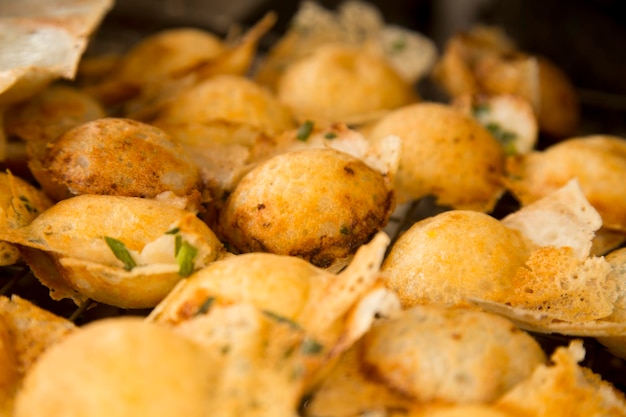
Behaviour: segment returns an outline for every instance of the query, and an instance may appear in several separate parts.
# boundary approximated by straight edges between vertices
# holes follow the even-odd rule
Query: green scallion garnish
[[[280,323],[282,323],[286,324],[295,329],[301,329],[301,327],[294,321],[288,318],[279,315],[270,311],[263,311],[264,314],[268,317]]]
[[[301,141],[306,141],[309,137],[313,130],[314,124],[311,120],[306,120],[298,129],[296,138]]]
[[[116,258],[121,261],[124,265],[124,269],[128,271],[132,270],[137,265],[135,261],[123,242],[117,239],[111,237],[105,236],[104,239],[106,243],[113,253]]]
[[[198,250],[193,246],[187,242],[181,239],[181,243],[176,253],[176,261],[179,266],[179,275],[183,277],[187,277],[193,273],[194,269],[194,259],[197,254]]]
[[[301,352],[306,355],[313,355],[321,353],[323,349],[323,345],[318,342],[310,337],[306,337],[303,341],[301,345]]]
[[[208,312],[215,301],[215,297],[211,296],[210,296],[203,302],[196,313],[196,315],[200,315],[205,314]]]

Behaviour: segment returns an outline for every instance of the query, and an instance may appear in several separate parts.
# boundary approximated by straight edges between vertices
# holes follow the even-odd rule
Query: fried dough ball
[[[87,91],[108,105],[119,103],[138,96],[149,96],[172,80],[181,77],[188,71],[206,60],[212,59],[224,52],[226,47],[218,36],[205,30],[191,27],[179,27],[163,30],[147,36],[141,40],[122,55],[107,69],[106,75],[92,81],[85,87]]]
[[[50,142],[69,129],[89,121],[105,117],[105,110],[98,101],[77,87],[63,84],[53,84],[31,99],[13,106],[7,112],[5,122],[7,133],[15,135],[28,142],[36,142],[43,144]]]
[[[411,308],[389,319],[378,322],[364,337],[363,360],[391,387],[421,402],[438,401],[457,403],[489,402],[496,399],[519,382],[531,374],[532,370],[545,362],[546,358],[538,342],[507,319],[489,313],[435,305],[424,305]]]
[[[309,120],[324,124],[330,124],[335,122],[360,123],[373,119],[390,110],[415,102],[418,98],[411,84],[404,80],[382,56],[361,49],[338,45],[327,45],[314,50],[310,55],[295,62],[286,68],[278,81],[277,97],[288,106],[300,121]]]
[[[124,118],[104,118],[82,124],[64,133],[50,145],[43,161],[43,171],[37,172],[36,178],[48,177],[42,181],[42,187],[50,183],[59,185],[66,189],[67,195],[58,195],[57,190],[44,189],[55,198],[60,199],[73,195],[84,194],[118,195],[153,198],[164,192],[171,192],[179,196],[188,196],[198,192],[201,183],[199,169],[181,145],[160,129],[144,123]]]
[[[174,76],[179,72],[192,68],[205,60],[213,58],[224,52],[226,47],[220,38],[216,35],[203,29],[188,27],[180,27],[160,31],[144,38],[126,53],[116,74],[118,78],[131,84],[142,85],[161,80]]]
[[[390,135],[395,135],[401,138],[401,147],[399,167],[394,182],[399,204],[429,195],[435,195],[439,204],[461,209],[468,209],[487,212],[492,209],[502,193],[501,177],[504,171],[504,150],[500,144],[480,123],[459,110],[444,104],[423,102],[401,108],[385,116],[376,123],[367,134],[368,138],[375,143]]]
[[[414,84],[430,70],[437,56],[437,48],[431,40],[419,33],[399,26],[387,24],[381,12],[374,5],[360,1],[346,1],[339,4],[336,10],[330,10],[313,1],[303,1],[292,17],[286,33],[274,43],[267,53],[260,61],[255,72],[255,79],[274,90],[282,73],[294,62],[308,55],[320,47],[331,44],[337,44],[369,50],[383,56],[407,82]]]
[[[176,325],[191,319],[205,310],[207,301],[220,300],[230,303],[249,303],[266,312],[294,323],[321,342],[336,343],[339,337],[343,343],[351,343],[354,335],[359,335],[368,328],[368,305],[381,314],[399,310],[397,298],[382,287],[379,276],[379,269],[389,238],[381,231],[372,241],[362,246],[348,266],[338,273],[319,268],[304,260],[296,257],[266,253],[250,253],[228,257],[198,271],[177,286],[151,313],[150,318],[156,322]]]
[[[626,170],[626,141],[619,137],[604,135],[592,135],[571,138],[553,145],[544,150],[510,158],[507,162],[506,186],[522,204],[528,204],[552,192],[576,177],[588,201],[601,215],[604,228],[626,232],[626,185],[623,180]]]
[[[243,253],[259,251],[300,257],[320,267],[327,267],[354,254],[357,248],[368,241],[386,225],[394,208],[394,194],[388,177],[357,158],[346,153],[329,148],[325,149],[309,149],[284,153],[271,158],[258,165],[244,176],[226,202],[220,214],[218,231],[236,251]]]
[[[200,346],[182,337],[177,336],[172,330],[148,323],[137,317],[120,317],[100,320],[87,325],[44,353],[25,378],[23,386],[16,399],[14,416],[19,417],[48,415],[79,416],[170,416],[179,415],[203,417],[212,413],[209,407],[211,387],[215,384],[211,361]]]
[[[199,124],[219,127],[221,123],[227,122],[237,126],[248,126],[257,132],[269,135],[277,134],[294,127],[295,123],[289,110],[266,88],[243,76],[229,75],[218,75],[205,80],[177,96],[159,112],[152,124],[166,128],[170,126]],[[209,138],[218,142],[232,143],[232,129],[225,131],[221,136]],[[240,142],[250,146],[255,135]]]
[[[37,217],[32,223],[21,228],[4,230],[0,238],[18,246],[23,258],[40,281],[49,288],[53,299],[70,298],[79,303],[89,299],[124,308],[146,308],[155,306],[180,279],[218,259],[223,255],[223,247],[210,228],[193,213],[165,202],[143,198],[86,194],[60,201]]]
[[[407,231],[401,235],[392,247],[381,269],[384,273],[385,284],[398,294],[404,308],[430,302],[436,302],[451,305],[466,305],[466,298],[499,299],[512,290],[512,280],[518,268],[524,265],[530,253],[530,249],[526,240],[518,231],[508,228],[496,219],[486,214],[473,211],[454,210],[444,212],[416,223]]]

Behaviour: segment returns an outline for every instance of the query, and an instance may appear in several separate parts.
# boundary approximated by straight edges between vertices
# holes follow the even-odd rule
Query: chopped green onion
[[[404,37],[399,37],[392,43],[391,48],[392,52],[397,53],[399,53],[406,49],[407,45],[406,40]]]
[[[206,314],[210,309],[212,305],[215,301],[215,297],[211,296],[205,300],[196,313],[196,315]]]
[[[498,123],[487,123],[486,127],[489,131],[500,143],[503,147],[507,155],[512,155],[516,153],[515,140],[518,136],[516,134],[510,131],[504,130]]]
[[[300,329],[301,327],[294,321],[285,317],[279,315],[270,311],[263,311],[264,314],[270,318],[276,320],[277,322],[286,324],[295,329]]]
[[[323,136],[327,139],[333,139],[337,138],[338,135],[334,132],[330,131],[332,132],[328,132]]]
[[[350,228],[347,226],[346,225],[342,225],[340,228],[340,234],[345,235],[349,235],[350,233]]]
[[[104,239],[116,258],[121,261],[124,265],[124,269],[128,271],[132,270],[137,265],[135,261],[123,242],[111,237],[105,236]]]
[[[474,117],[480,120],[480,119],[489,114],[491,110],[489,104],[483,103],[479,103],[481,104],[476,104],[472,106],[472,113]]]
[[[198,250],[193,246],[186,241],[182,241],[179,249],[176,254],[176,260],[179,266],[179,275],[183,277],[187,277],[193,273],[194,269],[194,259],[197,254]]]
[[[174,255],[177,256],[178,256],[178,254],[182,245],[182,236],[177,234],[175,237],[175,244]]]
[[[301,352],[306,355],[312,355],[319,354],[323,349],[323,345],[311,338],[308,337],[303,340],[301,347]]]
[[[298,128],[297,135],[297,139],[301,141],[306,141],[309,137],[312,132],[314,125],[313,121],[307,120]]]
[[[180,232],[180,228],[176,227],[177,228],[174,228],[166,232],[165,234],[171,235],[175,235]]]

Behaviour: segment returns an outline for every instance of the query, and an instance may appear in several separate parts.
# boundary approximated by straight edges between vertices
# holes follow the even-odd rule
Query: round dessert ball
[[[323,268],[352,255],[362,244],[366,243],[385,226],[394,208],[395,199],[390,179],[385,175],[354,156],[329,148],[321,148],[288,152],[271,158],[255,167],[239,183],[227,200],[221,213],[217,231],[237,253],[268,252],[283,255],[297,256]]]

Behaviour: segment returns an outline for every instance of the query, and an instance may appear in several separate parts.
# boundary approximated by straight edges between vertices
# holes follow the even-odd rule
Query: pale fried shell
[[[608,135],[591,135],[567,139],[549,147],[542,151],[536,151],[510,158],[507,162],[507,175],[506,180],[507,188],[524,204],[528,204],[546,195],[563,186],[573,178],[577,178],[585,196],[589,202],[600,214],[605,228],[626,231],[626,201],[623,197],[626,193],[623,177],[626,170],[626,143],[622,138]]]
[[[391,135],[399,136],[401,143],[399,167],[394,183],[399,204],[429,195],[436,195],[438,203],[461,209],[468,209],[487,212],[493,208],[503,192],[501,178],[504,172],[504,149],[491,134],[473,118],[454,108],[445,104],[423,102],[403,107],[392,112],[378,121],[366,135],[374,144]]]
[[[507,319],[488,313],[464,309],[457,309],[435,305],[422,305],[406,310],[390,319],[378,322],[364,337],[363,358],[366,364],[372,367],[378,376],[393,388],[421,402],[440,401],[454,403],[492,402],[523,379],[530,375],[533,369],[546,361],[545,355],[537,341]]]
[[[519,384],[494,403],[494,408],[518,415],[531,415],[539,417],[545,417],[558,415],[567,416],[625,416],[626,400],[623,394],[595,373],[579,364],[585,356],[585,350],[581,340],[573,340],[568,347],[558,347],[552,355],[550,363],[538,366],[533,372],[531,376]]]
[[[568,247],[543,247],[533,251],[524,266],[518,270],[513,279],[513,289],[500,300],[511,306],[540,312],[545,310],[552,319],[574,323],[580,323],[607,318],[613,311],[615,301],[618,295],[615,281],[610,275],[611,267],[603,257],[590,257],[582,260]]]
[[[52,205],[52,201],[39,189],[19,177],[13,175],[9,172],[3,173],[0,173],[0,229],[9,228],[16,228],[27,225],[38,215]],[[0,242],[0,265],[4,266],[14,264],[20,259],[19,252],[15,246],[6,242]]]
[[[190,212],[159,201],[132,197],[83,195],[61,201],[39,216],[30,225],[10,231],[3,239],[19,246],[22,255],[40,281],[50,288],[54,299],[69,297],[80,303],[87,297],[113,305],[130,308],[150,307],[156,305],[182,277],[179,272],[180,268],[175,256],[175,244],[177,236],[198,250],[190,265],[194,271],[222,257],[222,245],[207,225]],[[122,242],[137,265],[130,270],[124,270],[125,265],[107,245],[105,237],[113,238]]]
[[[226,202],[220,214],[219,233],[237,251],[241,253],[260,251],[300,257],[322,267],[328,267],[353,255],[357,248],[368,241],[385,226],[393,210],[395,202],[390,178],[351,155],[329,148],[294,151],[280,154],[261,163],[244,176]]]
[[[503,146],[508,155],[528,152],[534,149],[538,139],[538,127],[536,118],[532,107],[528,101],[520,96],[505,94],[493,95],[479,94],[471,95],[467,94],[456,97],[452,104],[466,113],[474,117],[494,135]]]
[[[574,178],[556,190],[508,215],[502,219],[503,224],[510,228],[517,230],[537,246],[542,247],[548,246],[561,247],[566,246],[572,248],[575,256],[582,260],[586,258],[590,253],[595,232],[602,226],[602,219],[599,214],[585,197],[579,181]]]
[[[556,191],[532,203],[505,217],[501,223],[512,229],[517,230],[532,243],[533,248],[523,266],[512,276],[512,289],[498,298],[475,297],[484,300],[503,302],[501,310],[507,312],[507,316],[517,319],[525,317],[536,325],[543,326],[546,332],[568,329],[593,327],[598,320],[606,320],[613,312],[620,290],[611,271],[612,267],[603,257],[590,256],[593,237],[603,221],[586,199],[577,180],[575,178]],[[480,302],[481,307],[494,305]]]
[[[162,130],[153,126],[125,118],[102,118],[76,126],[63,134],[49,146],[42,164],[44,175],[49,176],[51,180],[66,187],[71,194],[94,194],[145,197],[151,198],[165,191],[171,191],[180,196],[189,195],[200,188],[200,177],[199,170],[191,158],[178,142]]]
[[[17,369],[22,376],[27,373],[40,356],[44,352],[51,346],[59,342],[77,329],[76,325],[70,321],[38,306],[27,300],[16,295],[10,297],[0,296],[0,306],[4,319],[12,334],[12,345],[15,352]]]
[[[318,340],[327,342],[342,352],[368,329],[374,316],[381,314],[385,315],[398,310],[398,302],[394,295],[381,289],[379,278],[379,266],[390,238],[381,232],[369,243],[361,247],[348,267],[337,275],[313,266],[300,258],[264,253],[252,253],[228,257],[200,270],[179,284],[151,313],[150,320],[162,323],[177,324],[196,316],[207,299],[213,298],[253,304],[258,308],[294,322]]]
[[[74,78],[79,60],[87,45],[88,38],[114,3],[109,0],[91,0],[89,1],[69,1],[52,6],[48,3],[31,1],[17,3],[9,2],[0,6],[0,33],[1,43],[6,46],[2,49],[0,61],[0,104],[10,104],[27,98],[37,93],[55,78]]]
[[[452,305],[460,305],[467,304],[466,298],[471,297],[490,299],[499,299],[513,289],[512,280],[518,268],[524,264],[530,252],[527,242],[520,233],[503,225],[500,221],[486,214],[473,211],[451,210],[416,223],[396,240],[382,266],[383,276],[387,286],[397,292],[405,308],[428,302],[436,302]]]
[[[470,301],[487,311],[501,315],[513,321],[516,325],[525,330],[540,333],[554,333],[572,336],[587,337],[619,336],[626,334],[626,323],[622,323],[602,320],[594,320],[583,322],[577,322],[563,321],[556,318],[549,312],[522,308],[518,308],[502,303],[481,299],[471,299]]]

